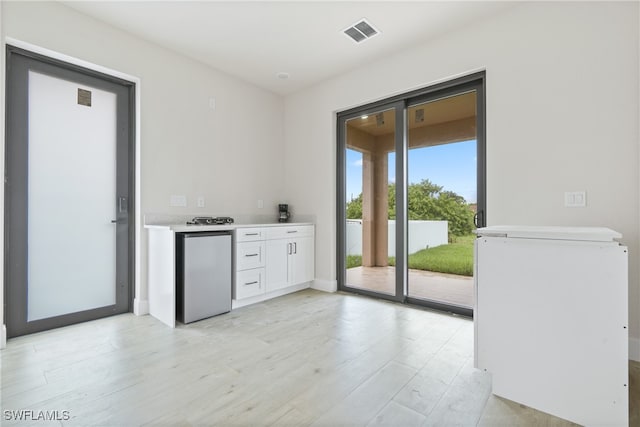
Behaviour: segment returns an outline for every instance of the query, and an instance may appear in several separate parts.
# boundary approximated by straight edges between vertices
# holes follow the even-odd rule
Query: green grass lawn
[[[408,261],[409,268],[468,276],[473,276],[473,246],[476,235],[470,235],[468,236],[456,237],[452,243],[422,250],[410,255]],[[347,256],[347,269],[361,265],[361,256]],[[395,265],[395,258],[390,256],[389,261],[390,265]]]
[[[348,255],[346,261],[346,267],[347,269],[360,266],[362,265],[362,256],[360,255]]]

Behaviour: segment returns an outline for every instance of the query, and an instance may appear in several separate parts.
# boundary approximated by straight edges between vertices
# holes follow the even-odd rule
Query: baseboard
[[[631,337],[629,339],[629,359],[639,362],[640,362],[640,339]]]
[[[330,292],[332,293],[337,291],[337,281],[335,280],[328,280],[314,279],[314,280],[311,285],[312,290],[313,289],[318,290],[326,292]]]
[[[143,300],[136,298],[134,300],[134,308],[133,310],[134,314],[140,316],[149,314],[149,304],[148,300]]]
[[[232,310],[243,307],[249,305],[254,304],[268,300],[274,298],[309,288],[309,282],[305,282],[300,284],[291,286],[284,288],[279,289],[271,292],[239,300],[232,299]]]
[[[6,326],[3,324],[0,330],[0,349],[2,349],[6,348],[7,341]]]

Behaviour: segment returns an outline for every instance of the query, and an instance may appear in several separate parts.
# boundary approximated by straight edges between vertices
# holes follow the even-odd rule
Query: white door
[[[28,215],[28,293],[27,320],[31,321],[115,304],[116,294],[115,284],[116,227],[110,222],[116,215],[116,94],[112,93],[61,79],[29,71]],[[76,103],[77,90],[84,90],[91,94],[91,107]]]
[[[307,282],[313,280],[314,274],[313,268],[314,256],[313,238],[309,237],[302,237],[294,240],[293,243],[293,254],[291,255],[290,270],[290,280],[291,284],[298,284]]]
[[[8,121],[7,156],[11,165],[7,170],[7,237],[13,250],[8,252],[8,329],[11,337],[128,310],[129,292],[129,203],[129,158],[131,137],[129,115],[130,87],[16,50],[11,50],[9,60]]]
[[[266,290],[268,292],[288,286],[289,282],[288,272],[289,258],[289,254],[292,250],[288,239],[277,239],[275,240],[266,240]]]

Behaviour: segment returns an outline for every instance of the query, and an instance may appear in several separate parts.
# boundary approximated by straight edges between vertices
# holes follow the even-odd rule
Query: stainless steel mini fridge
[[[232,273],[232,241],[230,232],[192,232],[192,233],[176,233],[176,252],[177,256],[176,275],[176,319],[185,324],[231,311]]]

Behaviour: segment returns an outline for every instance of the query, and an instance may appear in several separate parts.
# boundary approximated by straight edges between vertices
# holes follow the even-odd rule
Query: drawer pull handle
[[[291,231],[287,231],[287,233],[297,233],[297,230],[289,230]]]
[[[260,255],[256,253],[253,254],[246,254],[245,257],[254,257]]]
[[[257,281],[251,281],[253,282],[248,282],[244,284],[245,286],[250,285],[256,284],[259,282]]]
[[[256,236],[260,234],[258,233],[246,233],[243,235],[248,236]]]

